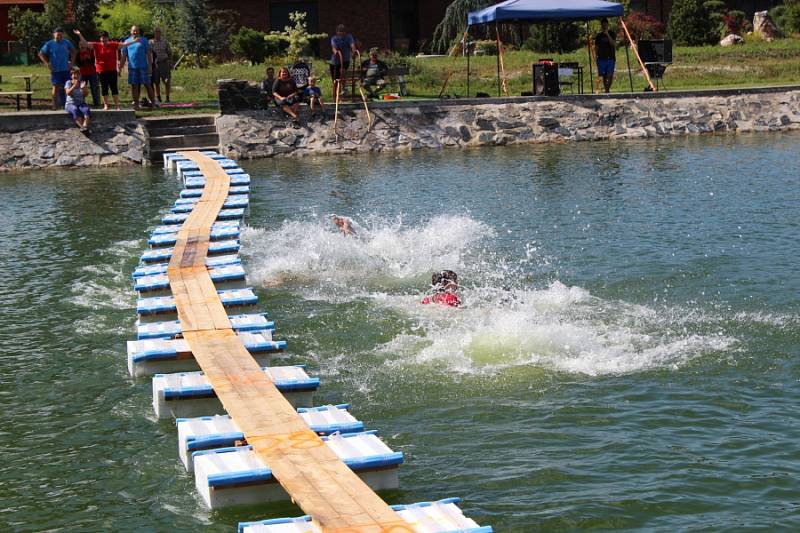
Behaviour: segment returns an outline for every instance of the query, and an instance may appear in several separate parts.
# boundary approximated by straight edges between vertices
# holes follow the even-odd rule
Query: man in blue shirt
[[[131,36],[123,43],[127,45],[123,50],[120,69],[124,68],[126,60],[128,64],[128,82],[130,86],[133,99],[133,106],[135,110],[139,109],[139,100],[141,85],[144,85],[147,91],[150,102],[154,102],[154,91],[151,83],[152,55],[150,48],[149,42],[145,37],[141,36],[140,30],[138,26],[132,26],[131,31]]]
[[[353,35],[347,32],[344,24],[339,24],[336,29],[336,33],[331,39],[332,57],[330,63],[330,72],[332,80],[337,80],[344,79],[344,75],[349,68],[351,60],[351,54],[358,54]],[[346,93],[346,87],[344,89]]]
[[[38,56],[43,63],[47,66],[51,73],[53,107],[54,111],[63,107],[65,98],[64,87],[66,82],[70,80],[70,72],[76,56],[77,50],[72,42],[63,38],[63,29],[58,27],[53,30],[53,39],[45,43],[39,51]]]

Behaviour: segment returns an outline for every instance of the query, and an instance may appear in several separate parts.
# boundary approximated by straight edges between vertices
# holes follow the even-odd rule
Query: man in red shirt
[[[74,29],[74,33],[79,36],[81,47],[86,46],[94,51],[95,63],[95,68],[101,89],[104,110],[109,110],[108,96],[110,90],[114,103],[115,107],[118,111],[120,107],[118,88],[119,54],[119,50],[128,45],[110,40],[108,32],[104,31],[100,33],[100,42],[87,42],[78,29]]]

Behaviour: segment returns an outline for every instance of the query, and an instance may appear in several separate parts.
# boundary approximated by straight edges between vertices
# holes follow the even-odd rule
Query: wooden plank
[[[180,152],[184,156],[196,162],[207,179],[203,194],[177,234],[177,241],[167,272],[185,337],[196,360],[208,379],[226,410],[236,422],[255,451],[271,468],[275,477],[293,499],[323,531],[341,533],[365,532],[370,533],[400,533],[414,531],[338,457],[307,425],[259,366],[234,332],[205,266],[211,227],[228,194],[231,179],[216,162],[196,152]]]

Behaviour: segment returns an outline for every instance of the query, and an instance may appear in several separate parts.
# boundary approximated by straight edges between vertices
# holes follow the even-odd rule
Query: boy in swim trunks
[[[460,307],[462,303],[457,293],[459,287],[457,281],[457,274],[451,270],[444,270],[432,275],[431,289],[435,292],[427,296],[420,302],[423,304],[429,304],[433,303],[453,307]]]

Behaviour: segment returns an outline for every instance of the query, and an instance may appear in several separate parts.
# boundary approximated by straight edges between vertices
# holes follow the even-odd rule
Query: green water
[[[407,459],[400,472],[402,489],[385,495],[392,504],[459,496],[466,514],[498,531],[624,530],[797,530],[800,526],[800,278],[796,261],[800,253],[800,136],[788,134],[405,153],[388,155],[271,160],[243,164],[253,177],[249,227],[242,237],[247,276],[290,348],[276,364],[306,363],[323,381],[315,403],[351,402],[351,411]],[[213,513],[205,510],[179,460],[174,425],[153,418],[149,380],[131,381],[125,366],[125,341],[134,338],[135,298],[129,279],[149,233],[178,194],[179,182],[159,169],[129,169],[31,172],[0,176],[0,268],[0,409],[0,531],[104,531],[233,530],[237,521],[300,514],[288,503]],[[418,305],[432,270],[456,269],[462,282],[465,307],[459,311]],[[326,219],[334,212],[351,216],[359,225],[357,239],[337,235]]]

